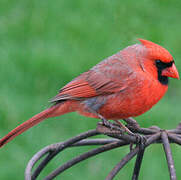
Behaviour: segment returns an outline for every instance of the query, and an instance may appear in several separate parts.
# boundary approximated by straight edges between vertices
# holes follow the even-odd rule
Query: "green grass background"
[[[32,1],[24,0],[13,1],[7,0],[0,0],[0,84],[0,136],[3,136],[15,127],[37,113],[49,106],[48,100],[56,94],[60,88],[81,73],[87,70],[103,59],[115,53],[126,46],[137,43],[137,38],[143,38],[151,40],[160,44],[167,48],[174,56],[178,69],[181,73],[181,37],[180,33],[181,25],[181,0],[175,0],[171,1],[167,0],[143,0],[137,1],[129,0],[125,1],[115,0],[93,0],[89,1],[81,0],[30,0]],[[89,129],[95,128],[97,120],[80,116],[80,115],[73,113],[56,118],[47,120],[38,125],[17,138],[0,150],[0,179],[5,180],[19,180],[24,178],[24,170],[29,159],[39,150],[45,146],[52,143],[63,141]],[[181,88],[180,81],[176,80],[171,80],[169,89],[166,95],[153,109],[141,116],[136,118],[142,127],[148,127],[152,125],[156,125],[162,128],[174,128],[181,120],[180,110],[181,102]],[[70,180],[71,179],[77,180],[82,179],[93,180],[91,179],[99,180],[104,179],[113,166],[130,150],[126,147],[105,153],[85,161],[63,173],[58,179]],[[163,149],[161,145],[154,145],[146,151],[141,170],[140,179],[149,180],[161,178],[165,180],[169,179],[169,174],[167,169],[165,156],[163,154]],[[81,148],[69,149],[55,159],[46,169],[38,179],[42,179],[49,172],[54,169],[67,160],[84,151],[91,148],[85,147]],[[172,144],[172,147],[178,179],[181,178],[180,164],[181,160],[181,147]],[[129,180],[133,169],[134,159],[123,169],[115,179],[120,179]]]

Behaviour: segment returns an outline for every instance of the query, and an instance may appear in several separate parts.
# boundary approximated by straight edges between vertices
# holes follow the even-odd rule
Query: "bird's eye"
[[[159,60],[156,60],[156,64],[161,64],[163,63]]]
[[[157,68],[164,68],[164,63],[162,61],[158,60],[155,61],[156,63]]]

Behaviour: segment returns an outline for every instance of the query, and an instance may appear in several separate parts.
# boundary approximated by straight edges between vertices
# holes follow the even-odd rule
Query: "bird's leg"
[[[98,118],[102,120],[103,125],[109,128],[111,129],[109,130],[116,130],[121,132],[122,133],[123,133],[123,129],[121,129],[119,125],[117,123],[113,123],[109,121],[104,117],[100,114],[99,114],[97,110],[99,110],[99,105],[97,108],[97,105],[95,109],[94,105],[93,103],[92,107],[90,104],[88,107],[88,111],[92,113],[98,117]]]
[[[121,132],[119,133],[123,133],[123,131],[120,127],[120,125],[119,127],[116,123],[112,123],[106,119],[101,115],[97,113],[97,115],[102,121],[103,125],[111,129],[112,130],[116,130]]]
[[[108,127],[112,129],[110,130],[115,129],[115,125],[114,124],[110,122],[101,115],[99,114],[97,114],[98,116],[102,121],[103,125],[106,125],[104,126]]]
[[[144,149],[146,141],[146,140],[145,136],[142,136],[142,135],[131,132],[130,130],[119,121],[117,120],[116,122],[120,125],[125,127],[125,128],[129,135],[131,135],[137,138],[136,139],[136,140],[139,145],[140,149],[140,150]],[[134,119],[130,117],[130,118],[123,119],[128,125],[129,128],[130,126],[134,128],[135,129],[139,129],[140,127],[136,120],[134,120]],[[132,149],[132,144],[130,144],[130,149]]]
[[[134,136],[134,133],[133,133],[124,125],[118,120],[114,120],[121,128],[125,130],[125,132],[126,132],[130,135]]]

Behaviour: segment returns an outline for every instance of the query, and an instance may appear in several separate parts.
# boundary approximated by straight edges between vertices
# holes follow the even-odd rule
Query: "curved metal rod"
[[[108,175],[105,180],[112,180],[117,174],[124,166],[129,160],[130,160],[138,153],[139,149],[137,146],[136,148],[131,151],[117,164]]]
[[[176,129],[167,130],[168,134],[169,133],[181,134],[181,121],[176,128]]]
[[[86,138],[100,134],[97,130],[91,130],[89,131],[88,131],[72,138],[62,143],[59,143],[48,146],[43,149],[33,156],[33,157],[29,162],[25,171],[25,180],[32,180],[36,178],[40,173],[42,170],[53,157],[58,153],[67,147],[85,138]],[[35,163],[36,162],[43,156],[48,153],[49,151],[49,153],[45,158],[39,165],[31,177],[31,171]]]
[[[159,127],[153,126],[149,128],[140,128],[140,127],[136,120],[130,117],[131,118],[127,118],[123,120],[128,124],[126,125],[132,132],[141,133],[139,134],[149,135],[157,133],[160,129]]]
[[[82,154],[79,156],[74,158],[61,166],[55,170],[43,179],[46,180],[50,180],[54,178],[67,169],[78,163],[91,157],[103,152],[117,148],[124,145],[125,145],[129,144],[123,141],[118,141],[120,142],[109,143],[111,144],[104,145],[101,147],[94,149]]]
[[[82,140],[78,142],[71,145],[70,147],[77,147],[81,146],[96,145],[104,145],[116,142],[120,142],[120,140],[112,138],[107,139],[103,138],[97,138],[95,139],[91,139],[85,140],[87,139],[83,140]]]
[[[105,180],[112,180],[116,175],[124,166],[127,162],[133,158],[138,152],[139,151],[139,147],[137,146],[136,148],[131,151],[116,165],[108,175]],[[154,135],[147,139],[146,144],[145,142],[145,147],[149,146],[151,144],[156,141],[156,140],[160,138],[160,133],[158,133]]]
[[[143,157],[145,151],[145,147],[143,147],[143,148],[139,146],[139,149],[136,160],[133,173],[132,180],[138,180],[140,170]]]
[[[126,145],[131,144],[139,144],[138,139],[134,136],[124,133],[120,133],[115,127],[115,130],[110,129],[99,123],[96,130],[91,130],[81,134],[68,140],[67,141],[50,145],[44,148],[34,155],[32,159],[28,163],[25,173],[25,180],[33,180],[37,178],[40,173],[53,158],[60,152],[67,148],[74,147],[80,147],[90,145],[102,145],[101,147],[93,149],[74,158],[61,166],[47,176],[44,180],[52,179],[67,169],[84,160],[103,152]],[[168,130],[162,130],[158,127],[154,126],[149,128],[140,128],[138,124],[136,124],[134,120],[128,120],[131,122],[127,126],[131,131],[136,133],[143,134],[147,140],[145,146],[145,148],[153,143],[161,143],[163,144],[171,179],[172,180],[176,179],[175,169],[173,165],[173,160],[169,143],[176,143],[181,146],[181,122],[176,129]],[[137,180],[138,178],[143,156],[144,154],[144,149],[140,150],[138,145],[136,148],[131,150],[112,170],[107,177],[106,180],[110,180],[114,178],[117,174],[124,166],[127,163],[137,154],[137,157],[133,173],[132,180]],[[114,138],[104,139],[99,138],[95,139],[86,139],[86,138],[98,135],[103,134]],[[38,166],[31,175],[31,172],[33,167],[37,162],[41,158],[43,158]]]
[[[167,133],[164,131],[161,133],[161,136],[162,140],[165,153],[167,161],[169,171],[170,177],[171,180],[176,180],[177,178],[176,179],[176,174],[173,160],[170,146]]]
[[[179,144],[177,145],[181,145],[181,138],[175,134],[171,133],[168,133],[169,140],[173,142]]]

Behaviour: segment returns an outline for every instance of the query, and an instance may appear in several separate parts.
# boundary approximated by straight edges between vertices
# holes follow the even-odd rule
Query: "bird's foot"
[[[111,131],[115,131],[115,130],[121,133],[122,133],[125,131],[121,128],[120,127],[118,124],[114,123],[112,123],[100,115],[99,116],[102,121],[103,125],[110,129]]]
[[[127,134],[135,137],[136,139],[136,144],[138,144],[142,147],[139,148],[143,148],[145,145],[146,141],[146,137],[136,133],[131,132],[128,128],[129,127],[127,127],[120,122],[119,120],[115,120],[116,123],[123,129],[124,129],[124,130]],[[140,128],[140,127],[137,123],[132,117],[131,120],[132,124],[136,125],[135,126],[135,127]]]
[[[103,125],[111,129],[112,130],[118,130],[119,127],[117,126],[113,123],[112,123],[106,119],[105,118],[101,118]]]
[[[129,135],[135,136],[134,135],[134,133],[133,133],[123,124],[118,120],[115,120],[115,121],[119,126],[120,128],[124,130],[124,132],[125,132]]]

